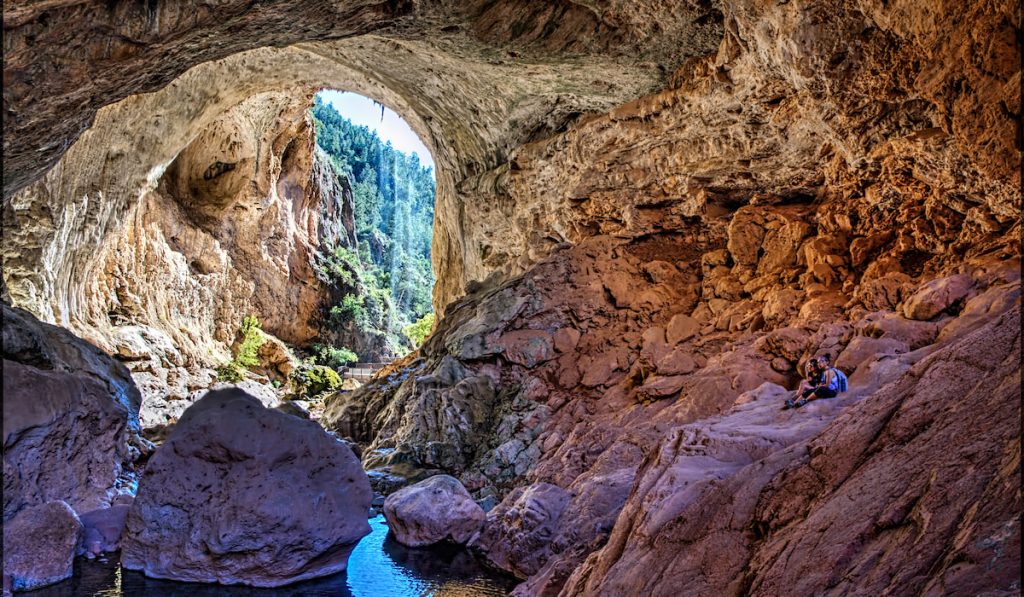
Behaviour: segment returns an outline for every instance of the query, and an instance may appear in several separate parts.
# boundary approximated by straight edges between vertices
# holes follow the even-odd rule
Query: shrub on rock
[[[122,544],[122,564],[129,569],[143,571],[147,576],[185,581],[273,587],[344,571],[353,545],[370,531],[366,516],[372,496],[367,476],[349,447],[328,435],[317,424],[264,407],[258,400],[235,388],[211,391],[187,410],[170,436],[151,458],[128,516]]]

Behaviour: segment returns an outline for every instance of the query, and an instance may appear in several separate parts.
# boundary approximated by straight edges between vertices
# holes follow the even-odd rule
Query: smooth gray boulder
[[[266,408],[259,400],[233,387],[209,392],[185,412],[169,437],[150,460],[127,518],[121,558],[123,566],[153,577],[184,581],[274,587],[344,571],[353,546],[371,531],[366,516],[372,496],[368,479],[350,448],[329,435],[315,423]]]

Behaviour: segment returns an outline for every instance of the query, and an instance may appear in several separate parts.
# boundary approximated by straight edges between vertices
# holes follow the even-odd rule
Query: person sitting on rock
[[[834,398],[842,391],[846,391],[847,383],[845,375],[837,369],[831,366],[831,355],[827,353],[814,360],[819,374],[814,380],[814,386],[802,391],[800,399],[795,402],[788,400],[786,404],[788,408],[797,408],[801,407],[811,400],[822,398]]]
[[[806,373],[806,377],[802,379],[796,393],[802,397],[806,396],[805,392],[811,390],[820,385],[823,379],[824,372],[817,357],[809,359],[805,367]]]

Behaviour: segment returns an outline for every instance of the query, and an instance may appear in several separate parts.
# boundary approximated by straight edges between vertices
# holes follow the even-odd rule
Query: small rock
[[[3,525],[3,554],[4,574],[11,576],[11,589],[17,591],[30,590],[56,583],[72,576],[74,555],[83,533],[82,522],[68,504],[62,501],[54,501],[25,509]]]
[[[553,337],[555,350],[561,353],[570,352],[575,349],[581,336],[579,331],[573,328],[561,328],[555,332]]]
[[[481,508],[485,513],[490,511],[497,505],[498,501],[496,497],[492,495],[490,495],[480,499],[476,500],[476,502]]]
[[[285,401],[275,407],[274,408],[284,413],[304,419],[311,419],[310,412],[295,401]]]
[[[850,375],[864,362],[871,358],[882,355],[894,355],[909,352],[910,348],[905,342],[887,338],[874,338],[863,336],[857,336],[852,339],[844,350],[835,360],[835,366]]]
[[[682,314],[677,314],[670,320],[666,329],[666,340],[671,346],[683,342],[696,335],[700,329],[700,324],[693,318],[688,315]]]
[[[512,571],[523,578],[533,575],[544,565],[548,552],[546,548],[556,533],[559,519],[571,500],[571,495],[560,487],[544,482],[514,489],[502,502],[488,513],[485,527],[471,545],[485,553],[488,560],[500,568]]]
[[[693,372],[698,366],[689,351],[677,348],[660,360],[657,364],[657,369],[660,374],[665,375],[681,375]]]
[[[119,504],[95,510],[82,514],[80,518],[84,528],[84,538],[78,553],[98,555],[119,550],[121,537],[124,530],[126,517],[131,505]]]
[[[682,388],[685,381],[685,376],[681,375],[677,376],[662,377],[656,376],[639,388],[639,393],[644,396],[657,399],[671,396],[678,393]]]
[[[546,332],[538,330],[516,330],[505,334],[498,340],[498,344],[504,349],[504,356],[508,360],[528,368],[532,368],[554,357],[554,344],[551,335]]]

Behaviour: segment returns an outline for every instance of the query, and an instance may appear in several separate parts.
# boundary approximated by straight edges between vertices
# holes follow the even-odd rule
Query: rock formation
[[[80,517],[83,527],[83,536],[79,551],[89,557],[101,554],[114,552],[120,550],[120,541],[125,528],[126,518],[130,507],[130,503],[116,503],[107,508],[103,508],[84,513]]]
[[[363,462],[388,490],[442,471],[456,477],[474,497],[500,499],[473,545],[487,560],[524,578],[519,594],[679,593],[886,592],[982,593],[1019,591],[1020,311],[1020,14],[1011,2],[972,3],[792,0],[788,2],[405,2],[324,7],[311,2],[151,6],[15,2],[5,6],[5,118],[4,289],[8,300],[90,339],[182,396],[200,384],[250,309],[261,309],[268,331],[292,343],[310,337],[316,283],[306,267],[322,236],[314,217],[345,192],[324,191],[301,119],[302,105],[319,86],[359,91],[401,112],[431,148],[439,168],[433,259],[439,324],[423,347],[361,390],[330,398],[326,420],[337,433],[363,444]],[[850,377],[850,394],[785,413],[777,408],[810,358],[828,352]]]
[[[3,535],[5,588],[10,578],[10,588],[14,590],[30,590],[52,584],[71,576],[73,560],[83,532],[82,523],[72,508],[62,501],[54,501],[24,509],[17,516],[4,521]]]
[[[3,340],[4,522],[25,508],[61,500],[80,513],[109,505],[119,477],[142,453],[151,450],[149,443],[139,437],[138,411],[141,397],[124,365],[65,330],[39,321],[26,312],[3,304]]]
[[[405,487],[388,496],[383,505],[383,513],[388,523],[390,531],[401,544],[412,547],[429,545],[446,540],[463,545],[473,538],[484,522],[485,514],[458,480],[447,475],[436,475],[410,486]]]
[[[764,594],[842,592],[963,594],[994,588],[1009,591],[1020,580],[1019,459],[1020,308],[1018,287],[1015,304],[976,329],[960,328],[944,344],[899,357],[904,374],[838,416],[831,425],[812,437],[785,438],[788,447],[756,460],[763,448],[750,449],[771,429],[763,424],[759,434],[750,434],[750,414],[736,412],[701,427],[690,426],[675,430],[640,468],[638,480],[607,544],[576,570],[564,590],[568,594],[632,594],[671,595],[720,591]],[[737,429],[749,436],[720,435]],[[983,439],[970,430],[986,429]]]
[[[154,453],[139,483],[139,490],[128,514],[120,559],[126,568],[143,571],[147,576],[185,581],[272,587],[344,571],[349,553],[359,539],[370,532],[366,516],[371,500],[370,484],[351,450],[314,423],[264,407],[258,400],[237,389],[211,391],[187,410],[165,443]]]

